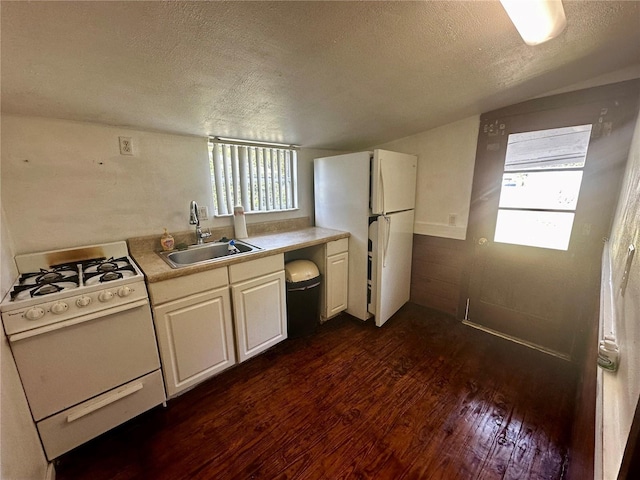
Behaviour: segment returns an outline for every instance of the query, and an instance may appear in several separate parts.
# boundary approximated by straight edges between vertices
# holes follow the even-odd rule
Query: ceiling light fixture
[[[500,1],[525,43],[529,45],[538,45],[554,38],[560,34],[564,29],[566,25],[566,18],[561,0],[500,0]]]

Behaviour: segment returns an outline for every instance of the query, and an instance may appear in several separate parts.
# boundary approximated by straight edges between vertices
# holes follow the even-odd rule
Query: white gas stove
[[[7,296],[0,305],[5,331],[9,335],[60,322],[128,303],[147,298],[147,293],[142,272],[128,255],[128,250],[125,242],[114,243],[16,256],[15,260],[20,276]]]
[[[165,395],[154,328],[143,274],[128,255],[126,242],[104,244],[17,256],[15,260],[20,276],[0,306],[4,326],[31,412],[47,456],[51,460],[113,427],[165,401]]]

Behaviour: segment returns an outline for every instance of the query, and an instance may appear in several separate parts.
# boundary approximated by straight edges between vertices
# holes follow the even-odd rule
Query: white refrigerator
[[[410,290],[417,156],[382,150],[371,151],[314,159],[315,225],[321,227],[349,231],[349,288],[347,313],[365,321],[374,315],[376,325],[381,326],[401,307],[409,300]]]

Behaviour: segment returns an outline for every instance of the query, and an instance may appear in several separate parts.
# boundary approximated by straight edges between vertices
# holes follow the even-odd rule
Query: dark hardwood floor
[[[381,329],[343,314],[320,327],[315,336],[286,341],[267,352],[224,373],[169,402],[167,408],[157,408],[61,457],[56,467],[58,479],[380,479],[561,479],[567,463],[575,386],[575,369],[568,363],[464,326],[449,316],[409,303]]]

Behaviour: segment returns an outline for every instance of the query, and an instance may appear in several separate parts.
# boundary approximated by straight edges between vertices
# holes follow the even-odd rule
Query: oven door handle
[[[141,307],[148,304],[148,299],[145,298],[134,302],[112,308],[107,310],[103,310],[89,314],[80,316],[75,318],[19,333],[9,336],[9,342],[12,343],[29,338],[54,331],[97,319],[103,317],[132,309]]]
[[[123,388],[104,398],[75,412],[70,413],[67,417],[67,423],[70,423],[109,405],[123,398],[130,396],[143,388],[143,383],[137,383]]]

